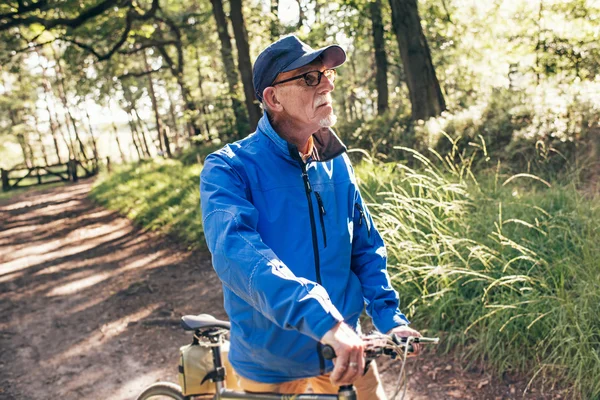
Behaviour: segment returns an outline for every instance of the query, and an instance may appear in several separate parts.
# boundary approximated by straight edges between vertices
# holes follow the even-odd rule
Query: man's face
[[[308,86],[303,78],[283,83],[274,87],[277,92],[277,97],[284,109],[282,117],[290,119],[297,123],[307,126],[314,126],[315,131],[322,127],[326,127],[333,126],[337,120],[332,107],[332,101],[331,92],[334,88],[333,82],[323,75],[320,82],[317,86]],[[275,82],[279,82],[305,73],[311,71],[319,71],[323,72],[327,69],[319,59],[312,63],[298,69],[279,74]]]

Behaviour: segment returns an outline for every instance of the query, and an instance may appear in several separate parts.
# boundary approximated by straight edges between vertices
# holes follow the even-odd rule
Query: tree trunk
[[[279,7],[279,0],[270,0],[271,16],[270,33],[271,41],[277,41],[281,33],[279,19],[278,11]]]
[[[38,64],[41,69],[42,73],[42,86],[44,90],[44,100],[48,114],[50,130],[57,158],[57,163],[60,164],[62,163],[59,146],[56,134],[56,126],[54,121],[52,115],[49,105],[48,98],[48,93],[51,92],[50,84],[47,78],[46,71],[49,66],[43,66],[41,62],[41,52],[39,48],[36,48],[36,52],[38,56]]]
[[[137,124],[137,127],[139,127],[139,131],[136,130],[141,137],[144,151],[146,155],[150,158],[151,154],[149,148],[147,137],[147,133],[149,137],[150,136],[148,127],[145,123],[140,117],[137,111],[135,104],[131,107],[130,113],[135,117],[134,124]]]
[[[29,150],[28,151],[28,146],[27,142],[23,133],[17,133],[16,135],[17,139],[22,151],[23,160],[25,167],[31,168],[32,166],[31,154]],[[9,109],[8,111],[12,126],[15,127],[19,124],[18,118],[15,109]]]
[[[68,150],[68,159],[74,159],[76,155],[75,144],[74,144],[70,129],[67,121],[63,121],[66,126],[66,134],[63,128],[64,125],[61,122],[56,108],[53,108],[54,118],[56,122],[57,129],[60,133],[62,139],[66,146]],[[48,109],[50,113],[50,109],[47,102]]]
[[[155,94],[154,87],[152,79],[151,74],[148,74],[148,80],[149,92],[152,104],[153,111],[155,116],[156,128],[161,152],[166,153],[169,158],[171,158],[171,154],[170,149],[164,141],[162,121],[158,110],[157,99]],[[146,51],[142,51],[143,59],[146,71],[150,70],[150,68],[147,59]]]
[[[116,143],[117,145],[121,160],[122,163],[127,163],[127,159],[124,152],[123,151],[120,141],[117,127],[113,118],[112,122],[111,120]]]
[[[299,11],[299,17],[297,25],[297,29],[299,29],[303,26],[304,22],[306,19],[306,12],[305,8],[302,4],[302,0],[297,0]]]
[[[539,87],[540,81],[540,73],[541,69],[540,62],[540,54],[546,54],[546,44],[544,38],[543,39],[544,31],[542,25],[543,19],[543,15],[544,7],[543,0],[539,0],[538,16],[536,20],[537,34],[537,43],[535,49],[536,58],[535,61],[536,83]]]
[[[57,124],[53,118],[52,115],[47,99],[47,97],[45,97],[46,106],[49,117],[49,124],[53,141],[58,163],[62,165],[62,158],[61,160],[60,150],[59,146],[56,132],[57,130]],[[68,144],[67,143],[67,147],[68,149]]]
[[[39,122],[37,114],[37,113],[34,109],[33,115],[35,124],[35,128],[38,135],[38,141],[40,145],[44,162],[46,166],[50,165],[49,163],[47,154],[45,146],[43,142],[43,136],[39,128]]]
[[[183,76],[184,60],[181,42],[176,43],[178,55],[178,63],[176,65],[163,46],[157,48],[163,57],[163,59],[169,67],[173,76],[175,77],[181,91],[182,97],[187,113],[188,117],[186,118],[191,124],[194,129],[194,135],[201,135],[201,124],[199,120],[199,111]]]
[[[91,123],[91,119],[88,111],[84,103],[84,109],[88,124],[91,140],[92,138],[93,151],[94,159],[97,160],[99,159],[98,149],[97,146],[97,142]]]
[[[27,144],[24,136],[22,133],[18,133],[16,136],[19,144],[21,148],[23,157],[24,163],[27,168],[32,168],[33,164],[31,159],[31,155],[28,149],[28,145]]]
[[[164,62],[168,65],[171,72],[180,87],[182,97],[186,110],[186,120],[194,127],[194,135],[201,135],[201,128],[200,113],[184,78],[185,64],[184,50],[182,40],[182,35],[179,26],[172,20],[163,15],[162,22],[167,25],[172,34],[176,39],[174,42],[177,54],[177,59],[176,63],[162,44],[155,47],[162,56]],[[164,140],[168,143],[168,135],[164,133],[165,136]],[[170,155],[170,149],[166,152]],[[161,25],[158,26],[160,32]]]
[[[374,0],[369,3],[372,23],[373,40],[375,53],[376,71],[377,103],[377,111],[378,115],[383,114],[388,108],[388,101],[387,64],[385,49],[384,30],[381,13],[382,3],[381,5],[381,0]]]
[[[230,96],[232,101],[232,106],[236,122],[236,128],[239,139],[248,134],[249,122],[239,98],[238,83],[238,77],[233,57],[231,41],[228,31],[226,17],[223,8],[222,0],[210,0],[213,7],[213,14],[215,18],[219,37],[221,44],[221,54],[229,89]]]
[[[111,118],[111,121],[114,134],[116,143],[117,145],[121,160],[122,163],[126,163],[127,159],[121,145],[120,141],[117,127],[114,118]],[[111,115],[114,115],[112,111],[111,100],[109,100],[108,103],[109,110],[111,111]]]
[[[75,150],[75,146],[71,136],[70,131],[67,124],[67,131],[66,135],[61,122],[59,118],[58,113],[55,108],[53,109],[54,119],[56,122],[57,129],[60,134],[63,141],[68,150],[68,158],[71,159],[75,158],[76,151]],[[51,112],[48,103],[47,103],[48,112]]]
[[[198,51],[197,47],[195,47],[197,65],[198,79],[198,85],[200,93],[201,99],[201,106],[200,110],[201,114],[201,118],[203,119],[206,131],[207,137],[210,141],[210,126],[208,120],[208,116],[209,112],[207,104],[207,99],[204,92],[203,87],[203,80],[201,70],[201,62]]]
[[[138,156],[138,160],[142,160],[144,158],[143,154],[140,150],[140,145],[138,145],[139,139],[140,138],[136,138],[136,133],[137,133],[130,113],[128,113],[128,121],[131,133],[132,141]]]
[[[255,102],[255,97],[252,78],[252,63],[250,57],[248,38],[243,15],[242,0],[230,0],[231,10],[230,14],[236,43],[238,58],[238,66],[242,80],[245,98],[246,106],[248,112],[251,132],[255,130],[261,115],[261,110],[257,100]]]
[[[133,142],[135,147],[138,154],[138,159],[142,159],[146,157],[150,157],[145,137],[142,132],[143,141],[140,137],[140,134],[136,126],[135,119],[133,111],[134,109],[130,107],[126,110],[128,117],[128,121],[130,128]]]
[[[59,146],[57,137],[56,132],[58,129],[57,123],[53,120],[48,104],[47,105],[47,110],[49,114],[49,119],[50,117],[49,123],[51,128],[51,132],[54,146],[57,157],[58,163],[62,165],[62,160],[60,152],[60,148]],[[67,142],[65,139],[64,134],[61,130],[60,133],[67,147],[69,155],[72,154]]]
[[[164,124],[163,127],[163,138],[165,145],[166,150],[167,148],[167,152],[166,154],[168,158],[172,158],[172,154],[170,148],[170,144],[169,133],[170,131],[168,125]]]
[[[60,154],[60,150],[57,138],[55,133],[53,129],[52,132],[52,137],[57,159],[58,164],[62,164],[62,160]],[[52,127],[53,122],[51,120],[50,123]]]
[[[50,102],[49,104],[48,94],[51,90],[50,84],[46,76],[46,68],[42,66],[42,85],[44,89],[44,101],[46,105],[46,109],[48,113],[50,130],[53,138],[53,141],[59,165],[62,163],[57,137],[57,132],[60,128],[60,125],[56,117],[53,118],[53,113],[50,108]],[[71,155],[71,150],[68,144],[65,140],[69,154],[69,159]],[[61,130],[61,132],[64,140],[64,135]]]
[[[175,133],[175,147],[178,151],[181,145],[180,140],[181,135],[178,122],[175,113],[175,107],[173,97],[171,92],[167,88],[166,91],[169,102],[169,113],[171,118],[171,122]]]
[[[88,160],[84,145],[79,135],[76,122],[70,110],[67,99],[64,81],[64,77],[62,68],[60,60],[55,51],[52,46],[55,62],[55,70],[57,78],[58,84],[59,96],[61,99],[64,108],[69,118],[76,139],[79,145],[80,150],[81,154],[85,160]]]
[[[412,108],[412,119],[418,120],[440,115],[445,110],[446,106],[432,62],[429,48],[421,26],[417,4],[417,0],[389,0],[392,11],[392,24],[397,40],[406,77]]]
[[[52,128],[52,116],[54,116],[54,120],[56,129],[60,134],[67,148],[68,152],[68,158],[71,159],[75,158],[76,151],[75,147],[69,127],[68,122],[66,124],[67,133],[63,130],[63,126],[61,122],[57,111],[54,105],[51,110],[49,98],[49,93],[54,95],[50,81],[46,77],[45,73],[47,69],[43,69],[43,84],[45,93],[45,97],[46,107],[49,114],[51,126]],[[58,146],[57,148],[57,155],[58,153]],[[55,69],[56,72],[56,66]]]

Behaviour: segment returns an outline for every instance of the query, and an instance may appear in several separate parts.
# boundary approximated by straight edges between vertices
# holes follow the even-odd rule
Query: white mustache
[[[333,102],[332,101],[331,95],[328,94],[328,95],[318,97],[315,101],[315,102],[314,106],[317,107],[324,104],[329,103]]]

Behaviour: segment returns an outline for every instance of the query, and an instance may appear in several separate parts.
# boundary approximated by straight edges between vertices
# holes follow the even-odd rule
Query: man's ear
[[[276,91],[274,87],[271,86],[264,89],[263,94],[263,100],[266,104],[269,110],[279,112],[283,110],[283,106],[278,100]]]

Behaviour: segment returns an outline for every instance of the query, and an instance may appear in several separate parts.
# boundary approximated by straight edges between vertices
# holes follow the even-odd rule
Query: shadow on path
[[[93,204],[87,197],[92,183],[88,181],[39,192],[20,194],[0,204],[0,399],[50,399],[132,399],[146,385],[160,379],[176,380],[178,348],[192,339],[178,327],[180,315],[210,312],[219,317],[227,318],[222,309],[222,296],[219,283],[210,265],[210,255],[202,252],[191,253],[169,239],[135,228],[130,221]]]

